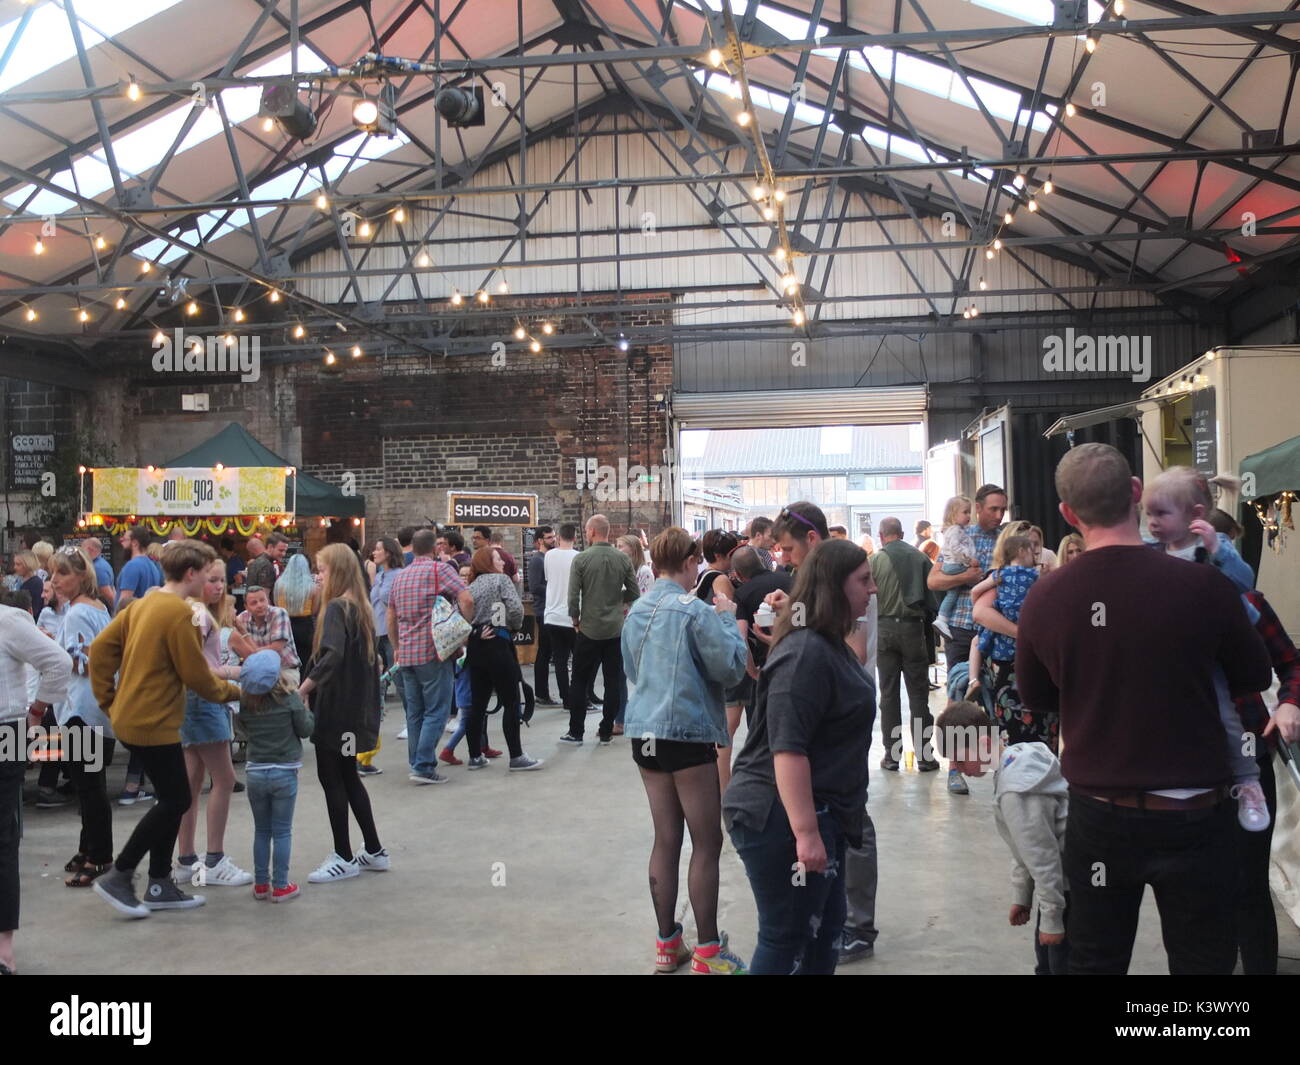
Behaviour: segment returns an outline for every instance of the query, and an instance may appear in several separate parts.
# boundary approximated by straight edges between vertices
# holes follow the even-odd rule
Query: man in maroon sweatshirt
[[[1062,771],[1071,789],[1064,860],[1069,889],[1070,973],[1126,973],[1146,883],[1154,889],[1171,974],[1231,974],[1235,958],[1234,917],[1237,865],[1234,846],[1235,804],[1229,797],[1228,741],[1218,711],[1213,672],[1221,668],[1233,697],[1269,687],[1270,658],[1232,583],[1213,567],[1194,565],[1148,548],[1138,534],[1137,507],[1143,488],[1120,453],[1105,444],[1086,444],[1068,451],[1055,472],[1061,514],[1084,536],[1085,554],[1035,583],[1025,600],[1018,625],[1016,675],[1021,700],[1028,709],[1060,712]]]

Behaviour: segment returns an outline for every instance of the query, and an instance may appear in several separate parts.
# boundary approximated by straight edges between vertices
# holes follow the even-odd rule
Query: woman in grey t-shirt
[[[844,859],[847,845],[860,846],[867,784],[867,756],[875,710],[875,688],[846,641],[875,591],[866,552],[849,541],[830,540],[817,546],[800,568],[795,587],[775,626],[773,644],[759,682],[757,702],[748,740],[739,755],[723,803],[723,816],[754,893],[759,919],[758,942],[749,967],[753,974],[826,974],[834,972],[846,910]]]

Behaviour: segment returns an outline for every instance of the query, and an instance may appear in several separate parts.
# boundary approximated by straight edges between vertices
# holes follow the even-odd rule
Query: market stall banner
[[[283,467],[232,467],[219,470],[211,468],[174,468],[160,469],[118,468],[97,469],[93,471],[93,510],[111,514],[208,516],[213,515],[251,515],[285,512],[288,508],[286,497],[286,473]]]

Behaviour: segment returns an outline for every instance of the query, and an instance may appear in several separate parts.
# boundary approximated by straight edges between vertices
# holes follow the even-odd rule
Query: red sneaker
[[[449,748],[444,748],[439,754],[439,759],[447,765],[456,766],[464,765],[463,761],[455,756],[453,751]]]
[[[675,929],[673,935],[667,939],[656,938],[656,972],[661,973],[671,973],[692,959],[692,949],[684,944],[682,927],[679,923]]]
[[[499,750],[485,746],[481,749],[483,756],[492,759],[497,758],[502,756],[503,752]]]
[[[253,895],[256,901],[266,901],[270,898],[271,892],[271,888],[269,884],[255,884],[253,887]]]
[[[271,895],[272,901],[276,903],[285,902],[299,895],[300,891],[299,886],[294,883],[290,883],[282,888],[274,888]]]

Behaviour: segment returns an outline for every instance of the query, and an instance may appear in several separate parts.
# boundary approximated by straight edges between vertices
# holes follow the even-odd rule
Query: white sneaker
[[[941,633],[945,638],[952,639],[952,633],[950,628],[946,619],[941,616],[936,618],[931,626]]]
[[[201,860],[195,865],[191,880],[193,886],[207,887],[212,886],[229,886],[234,887],[250,885],[254,880],[253,875],[234,864],[227,854],[215,867],[210,868]]]
[[[1238,821],[1244,830],[1254,832],[1266,831],[1271,822],[1265,795],[1257,779],[1234,786],[1232,793],[1238,802]]]
[[[357,853],[354,860],[361,869],[378,872],[391,870],[391,859],[385,847],[378,852],[372,854],[364,849]]]
[[[397,735],[397,740],[407,740],[407,729],[405,726]]]
[[[308,883],[326,883],[360,876],[361,867],[355,858],[351,860],[344,860],[336,853],[331,853],[316,870],[309,874]]]

